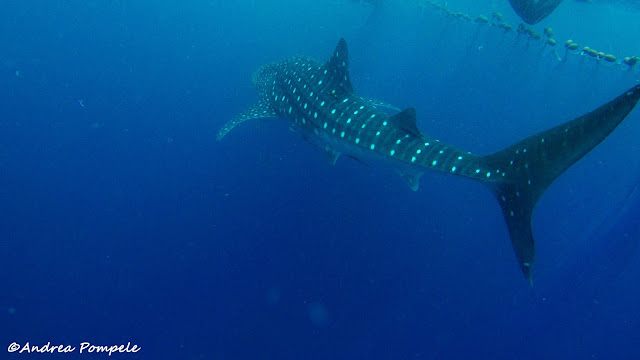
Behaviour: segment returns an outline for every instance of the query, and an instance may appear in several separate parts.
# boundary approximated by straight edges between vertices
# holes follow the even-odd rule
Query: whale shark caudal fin
[[[640,86],[636,86],[621,95],[591,112],[566,123],[536,134],[493,154],[484,157],[479,160],[486,168],[498,169],[497,173],[502,175],[487,180],[486,182],[493,190],[503,211],[515,253],[525,277],[531,282],[531,270],[535,256],[535,249],[531,226],[531,215],[538,200],[551,183],[568,168],[606,138],[632,110],[640,98]]]

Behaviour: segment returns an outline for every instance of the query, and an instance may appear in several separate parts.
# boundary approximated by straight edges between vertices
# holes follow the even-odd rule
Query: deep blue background
[[[549,47],[489,27],[462,22],[406,0],[375,8],[348,1],[31,1],[8,0],[0,13],[0,267],[0,338],[3,344],[78,344],[83,341],[104,345],[132,342],[144,347],[138,354],[113,357],[137,359],[379,359],[488,358],[495,359],[636,358],[640,347],[640,260],[640,160],[640,110],[635,110],[614,134],[556,181],[539,203],[532,223],[539,248],[532,290],[519,271],[497,203],[481,184],[427,172],[415,194],[389,169],[370,168],[344,157],[331,167],[321,151],[290,133],[284,120],[253,121],[237,128],[220,143],[214,142],[217,129],[256,100],[250,74],[262,64],[300,53],[325,60],[341,36],[350,46],[352,80],[358,92],[402,107],[416,106],[421,131],[476,153],[490,153],[529,135],[587,112],[640,81],[640,73],[571,53],[565,63],[557,61]],[[621,57],[640,54],[640,13],[618,4],[567,2],[535,29],[553,26],[562,58],[566,38]],[[506,1],[478,2],[449,0],[449,8],[474,15],[500,10],[514,27],[519,23]],[[76,353],[57,358],[90,358]],[[32,358],[14,353],[7,358]]]

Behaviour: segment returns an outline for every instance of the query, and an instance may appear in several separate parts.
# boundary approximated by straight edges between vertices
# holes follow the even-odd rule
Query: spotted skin
[[[313,143],[322,146],[333,164],[342,152],[354,157],[372,157],[395,166],[413,190],[417,190],[420,176],[425,170],[433,170],[474,179],[483,182],[493,190],[503,211],[515,252],[525,277],[531,282],[531,269],[536,255],[530,222],[535,204],[547,187],[563,172],[608,136],[633,108],[640,98],[640,86],[635,87],[590,113],[546,131],[534,135],[494,154],[483,156],[475,155],[421,133],[417,127],[415,109],[409,108],[391,116],[380,110],[377,101],[365,99],[355,94],[349,78],[346,42],[342,38],[329,60],[324,65],[306,56],[298,56],[261,67],[254,75],[253,80],[259,93],[259,102],[225,125],[218,134],[219,140],[240,123],[250,119],[266,117],[278,117],[288,119],[291,128]]]

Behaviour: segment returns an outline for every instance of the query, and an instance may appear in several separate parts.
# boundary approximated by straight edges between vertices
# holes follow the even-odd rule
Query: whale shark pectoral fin
[[[220,130],[217,135],[216,139],[219,141],[236,126],[245,121],[253,119],[278,117],[277,113],[272,109],[266,101],[261,101],[251,106],[246,110],[242,113],[230,121],[225,124]]]

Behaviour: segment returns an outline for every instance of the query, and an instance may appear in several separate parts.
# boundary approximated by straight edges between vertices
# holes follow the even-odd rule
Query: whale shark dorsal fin
[[[416,120],[416,112],[415,108],[407,108],[401,112],[390,117],[388,121],[392,123],[396,126],[405,130],[409,132],[418,137],[422,137],[423,135],[417,127]]]
[[[341,37],[331,57],[325,65],[325,71],[327,71],[327,77],[331,85],[339,87],[349,92],[353,92],[353,88],[350,80],[348,68],[349,64],[348,59],[348,51],[346,41]]]

